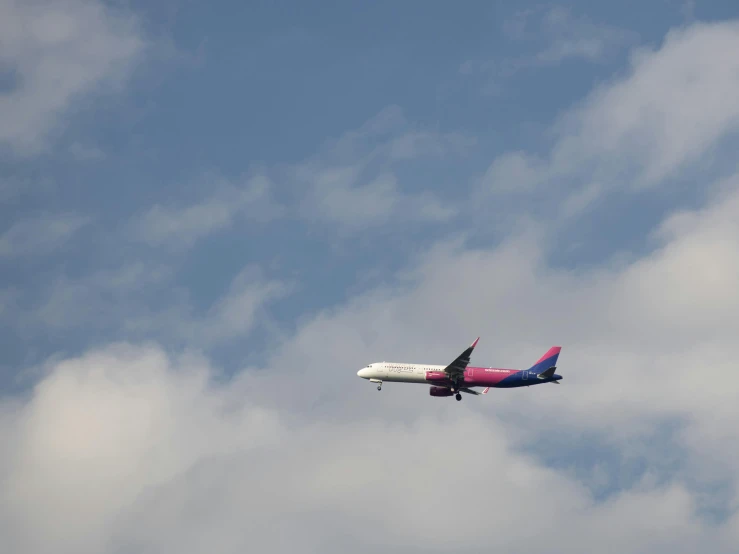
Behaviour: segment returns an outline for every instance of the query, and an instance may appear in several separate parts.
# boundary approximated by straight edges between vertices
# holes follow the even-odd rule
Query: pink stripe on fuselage
[[[464,373],[464,381],[465,386],[482,386],[486,387],[495,386],[503,380],[519,372],[519,370],[513,369],[473,367],[468,367]],[[432,384],[439,386],[450,386],[452,383],[447,374],[442,371],[426,371],[426,382]]]
[[[472,367],[468,367],[465,373],[464,381],[466,386],[495,386],[503,380],[518,372],[519,370],[511,369]]]

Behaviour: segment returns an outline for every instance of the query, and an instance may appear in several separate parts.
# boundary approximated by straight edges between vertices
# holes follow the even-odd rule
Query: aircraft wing
[[[463,388],[459,389],[460,392],[464,392],[475,395],[484,395],[488,393],[490,387],[486,387],[482,392],[478,392],[470,388]]]
[[[465,370],[470,361],[470,357],[472,352],[479,341],[479,336],[469,347],[444,369],[444,370],[450,377],[455,378],[463,376]]]

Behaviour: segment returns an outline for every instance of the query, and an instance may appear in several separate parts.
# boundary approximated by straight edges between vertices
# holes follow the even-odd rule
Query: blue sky
[[[311,549],[342,549],[346,536],[387,551],[412,547],[477,552],[494,545],[521,552],[542,551],[543,538],[514,532],[503,536],[476,515],[466,537],[431,540],[423,509],[479,512],[507,527],[535,510],[553,514],[541,529],[590,529],[562,539],[565,552],[590,552],[608,536],[619,552],[678,551],[709,543],[712,553],[737,551],[737,481],[733,354],[738,319],[739,183],[735,156],[739,126],[739,11],[733,2],[650,1],[613,3],[429,2],[216,3],[71,0],[67,3],[0,1],[0,390],[0,437],[7,446],[0,462],[6,483],[0,523],[20,552],[44,552],[48,541],[82,551],[198,551],[197,540],[228,552],[250,547],[278,551],[295,550],[289,537],[271,543],[263,531],[287,522]],[[507,392],[453,405],[403,387],[364,388],[355,371],[370,361],[393,359],[437,363],[452,359],[477,336],[483,336],[473,361],[482,365],[526,367],[552,344],[561,344],[564,386]],[[92,529],[44,527],[74,501]],[[316,529],[313,518],[331,518],[346,530],[344,539]],[[264,501],[273,493],[295,501],[296,512]],[[402,526],[386,512],[389,505],[411,514]],[[245,530],[234,521],[234,512],[255,516]],[[188,510],[212,505],[213,519]],[[28,499],[16,514],[8,508],[19,498]],[[451,478],[443,467],[468,468]],[[378,535],[367,534],[366,510]],[[706,375],[725,375],[718,388]]]
[[[16,222],[69,214],[80,227],[54,256],[34,259],[27,254],[10,257],[3,274],[19,311],[39,306],[52,281],[78,281],[98,269],[113,270],[167,256],[171,276],[166,289],[181,288],[197,313],[208,307],[246,263],[276,268],[268,276],[296,281],[299,286],[278,312],[282,324],[347,299],[347,295],[389,278],[414,253],[441,237],[467,230],[487,244],[500,238],[484,221],[501,218],[501,211],[552,210],[551,199],[504,198],[465,218],[467,194],[495,157],[509,151],[547,152],[553,137],[547,132],[558,115],[588,94],[591,88],[620,74],[634,45],[658,45],[667,29],[685,20],[681,6],[656,1],[638,12],[622,7],[611,12],[587,12],[587,4],[522,6],[517,3],[467,3],[462,8],[445,3],[374,3],[359,10],[350,3],[328,3],[309,9],[288,3],[222,6],[218,11],[193,3],[162,3],[149,6],[130,5],[120,17],[136,21],[130,35],[119,38],[121,50],[130,36],[140,42],[123,75],[101,72],[89,78],[101,81],[71,94],[64,112],[49,113],[49,130],[33,129],[36,154],[19,155],[6,143],[4,170],[7,190],[2,217],[8,229]],[[426,144],[398,159],[382,157],[365,168],[364,180],[392,175],[403,194],[432,193],[441,207],[458,209],[457,217],[410,222],[408,214],[372,224],[360,221],[349,235],[336,230],[336,221],[302,220],[290,212],[263,222],[251,212],[234,218],[183,252],[152,251],[132,243],[120,228],[154,203],[178,208],[206,201],[216,183],[237,183],[266,174],[274,202],[295,207],[306,184],[291,182],[293,168],[310,160],[320,168],[331,164],[356,165],[375,148],[410,133],[424,133]],[[9,326],[5,349],[10,377],[15,363],[38,363],[62,345],[75,352],[87,346],[88,329],[62,324],[51,337],[47,329]],[[623,246],[639,248],[638,239],[629,241],[630,228],[614,221],[604,230],[584,217],[562,241],[577,247],[562,254],[567,265],[604,257]],[[332,143],[390,111],[387,132],[362,136],[347,152],[332,152]],[[712,4],[692,14],[706,21],[727,15],[727,6]],[[653,223],[659,204],[636,216],[639,237]],[[642,202],[629,198],[615,200],[632,215]],[[127,338],[112,316],[108,332],[118,338]],[[104,299],[101,313],[127,299]],[[590,242],[575,238],[586,224]],[[108,90],[112,79],[125,80],[115,92]],[[644,24],[649,9],[660,26]],[[555,52],[564,45],[576,45],[572,53]],[[155,303],[143,285],[136,293]],[[536,61],[545,52],[554,53],[551,61]]]

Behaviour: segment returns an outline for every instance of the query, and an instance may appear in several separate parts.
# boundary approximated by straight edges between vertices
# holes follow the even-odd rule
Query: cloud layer
[[[114,345],[50,365],[29,399],[2,401],[3,534],[15,551],[46,552],[52,547],[80,551],[238,551],[246,548],[282,552],[296,549],[359,550],[418,548],[478,552],[494,547],[529,552],[550,546],[553,532],[560,552],[591,552],[606,541],[616,552],[691,552],[700,547],[727,554],[739,546],[735,492],[718,509],[724,513],[718,526],[701,514],[706,488],[715,484],[736,492],[739,467],[730,453],[738,444],[732,358],[738,309],[734,287],[739,270],[739,176],[725,185],[726,194],[704,209],[672,215],[656,231],[663,244],[648,256],[621,267],[576,273],[548,268],[532,236],[515,237],[493,251],[462,249],[459,243],[442,245],[419,258],[407,276],[414,284],[408,291],[375,291],[304,325],[260,370],[247,371],[224,383],[207,361],[194,353],[172,357],[156,346]],[[397,384],[378,393],[357,380],[353,371],[381,351],[398,360],[441,360],[455,356],[452,346],[480,330],[484,338],[475,357],[523,368],[552,343],[565,344],[561,362],[564,386],[493,392],[482,402],[446,403]],[[625,456],[654,434],[665,417],[681,423],[665,447],[681,451],[683,460],[665,474],[646,469],[612,491],[605,502],[596,499],[592,481],[601,461],[597,457],[578,471],[550,468],[527,446],[556,431],[560,451],[577,446],[580,434],[600,433]],[[450,512],[466,514],[466,533],[439,533],[435,519]],[[536,532],[516,524],[536,515]],[[706,375],[729,376],[719,384]]]
[[[63,127],[65,111],[86,94],[100,90],[104,87],[116,87],[127,77],[132,65],[144,49],[146,42],[137,26],[137,21],[131,14],[108,7],[98,1],[70,0],[55,2],[43,0],[3,0],[0,4],[0,73],[5,83],[0,99],[0,146],[8,147],[16,154],[27,155],[39,152],[51,134]]]
[[[697,24],[670,32],[657,50],[642,48],[632,51],[629,73],[597,88],[581,102],[565,112],[553,128],[554,143],[547,157],[523,151],[506,152],[494,160],[481,181],[482,191],[501,193],[554,192],[560,198],[574,188],[577,195],[597,182],[609,189],[629,190],[659,185],[683,171],[694,177],[696,170],[709,168],[717,161],[713,155],[721,141],[736,134],[739,124],[739,109],[733,99],[739,95],[739,61],[729,53],[739,49],[739,22]],[[573,187],[573,181],[583,188]]]
[[[729,53],[739,51],[739,26],[732,23],[698,24],[671,31],[657,49],[635,49],[627,71],[595,89],[554,123],[551,147],[545,152],[520,147],[486,160],[487,173],[477,182],[446,191],[409,181],[403,163],[464,155],[477,141],[472,137],[413,124],[393,106],[299,162],[273,165],[247,179],[208,178],[201,199],[166,199],[138,210],[110,240],[109,264],[46,282],[37,298],[8,288],[0,293],[0,316],[19,328],[43,327],[46,340],[74,326],[91,336],[75,354],[56,354],[40,367],[17,367],[38,377],[30,390],[0,395],[0,537],[12,553],[183,552],[490,552],[735,553],[739,548],[739,433],[734,355],[739,318],[739,175],[733,158],[722,155],[736,133],[739,66]],[[457,224],[452,235],[424,242],[379,283],[308,313],[292,313],[274,327],[269,307],[302,285],[266,264],[232,262],[222,290],[196,300],[177,279],[184,254],[252,219],[267,227],[274,219],[348,240],[361,233],[373,240],[389,228],[409,235],[414,225]],[[0,140],[25,154],[40,147],[76,96],[91,91],[136,57],[142,39],[128,17],[98,4],[70,1],[62,11],[43,4],[0,3],[0,9],[27,23],[36,43],[57,45],[56,58],[10,33],[10,58],[28,81],[3,81],[15,119]],[[429,397],[426,388],[387,384],[380,393],[355,375],[368,362],[388,360],[437,363],[451,360],[479,334],[474,364],[524,368],[555,343],[561,345],[562,385],[497,391],[459,403]],[[671,186],[682,172],[695,177],[695,204],[678,209],[670,194],[635,251],[588,266],[558,264],[565,247],[557,233],[563,222],[576,223],[612,191],[628,195]],[[55,211],[11,223],[0,237],[0,260],[61,252],[93,219]],[[231,373],[216,362],[215,347],[242,341],[254,350],[248,366]],[[56,100],[47,99],[50,61],[80,72],[65,72]],[[88,24],[96,52],[73,63]],[[549,61],[589,53],[575,44],[552,51]],[[18,95],[25,86],[38,109],[32,118]],[[512,220],[518,222],[491,240],[488,228]],[[586,19],[578,29],[597,35]],[[625,233],[632,213],[624,209]]]

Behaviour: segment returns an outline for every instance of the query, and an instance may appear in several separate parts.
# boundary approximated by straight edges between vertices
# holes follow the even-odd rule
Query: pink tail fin
[[[561,347],[557,346],[553,346],[528,370],[536,373],[540,373],[556,365],[558,357],[561,351]]]

